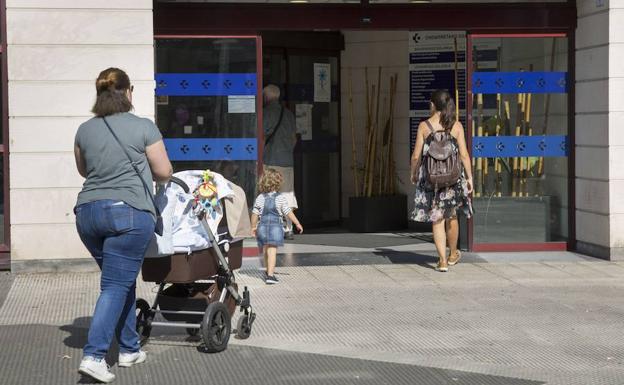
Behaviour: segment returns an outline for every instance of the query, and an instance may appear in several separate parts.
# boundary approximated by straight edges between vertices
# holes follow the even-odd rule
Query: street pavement
[[[212,354],[203,352],[200,340],[187,336],[183,330],[155,327],[147,346],[148,362],[129,369],[117,367],[115,346],[107,358],[119,384],[455,384],[488,384],[509,385],[558,384],[563,385],[624,384],[624,301],[624,263],[603,261],[569,253],[522,253],[466,254],[462,262],[446,273],[435,272],[432,245],[418,244],[411,248],[403,242],[374,250],[337,250],[333,252],[304,245],[300,254],[295,248],[280,255],[277,276],[281,283],[271,286],[263,284],[259,258],[247,258],[236,275],[239,287],[248,286],[257,317],[250,339],[242,340],[232,337],[226,352]],[[90,383],[76,372],[98,290],[98,273],[78,273],[13,275],[0,272],[0,384],[59,384]],[[138,296],[152,301],[156,292],[154,283],[138,281]]]

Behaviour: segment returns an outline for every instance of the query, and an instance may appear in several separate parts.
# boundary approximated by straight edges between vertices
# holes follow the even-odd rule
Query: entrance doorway
[[[421,6],[385,4],[345,5],[312,5],[300,7],[294,5],[170,4],[156,2],[154,22],[157,34],[227,35],[227,31],[245,31],[262,38],[261,55],[257,63],[258,88],[270,81],[280,86],[286,106],[296,113],[299,105],[312,105],[311,142],[300,138],[296,153],[296,190],[301,206],[299,214],[304,222],[322,225],[348,217],[348,199],[355,191],[351,182],[354,168],[350,166],[351,143],[364,142],[363,135],[350,136],[346,105],[347,73],[353,76],[353,104],[364,107],[364,68],[369,67],[371,78],[379,66],[385,66],[382,87],[390,83],[384,77],[391,72],[398,74],[395,123],[396,171],[403,184],[399,189],[411,199],[409,176],[411,89],[409,51],[410,31],[464,31],[465,87],[461,96],[465,101],[461,107],[464,116],[467,141],[483,176],[477,214],[472,221],[463,225],[468,244],[484,250],[494,247],[543,250],[570,247],[574,241],[574,167],[573,150],[574,124],[573,72],[573,35],[576,13],[573,5],[555,3],[541,8],[526,4],[498,5],[458,4],[453,7],[463,18],[447,18],[448,7],[432,5]],[[489,71],[494,73],[515,72],[566,72],[567,92],[550,96],[550,114],[543,112],[547,97],[534,91],[522,92],[531,95],[533,131],[522,128],[517,136],[515,129],[510,135],[490,134],[488,108],[492,95],[474,90],[476,74]],[[551,213],[542,215],[539,222],[529,218],[523,236],[518,245],[497,236],[515,234],[514,230],[501,233],[492,218],[492,200],[512,199],[512,208],[517,209],[518,200],[547,202]],[[545,132],[567,137],[564,156],[543,153],[551,145],[549,137],[537,144],[538,153],[496,156],[482,152],[484,146],[505,136],[516,138],[530,135],[532,143]],[[513,157],[518,159],[521,182],[530,180],[533,164],[541,178],[549,179],[539,189],[508,197],[500,183],[503,161],[506,157],[513,173]],[[544,40],[539,48],[524,46],[508,49],[502,46],[515,44],[510,39],[527,32],[544,35],[554,33],[563,38],[557,48],[567,61],[558,61],[557,68],[550,70],[550,45]],[[298,27],[308,34],[332,33],[346,36],[343,48],[328,51],[322,46],[297,46],[292,41]],[[313,97],[314,64],[330,64],[332,91],[328,105],[320,105]],[[475,61],[482,62],[479,45],[487,40],[482,31],[507,32],[507,38],[497,37],[502,43],[487,71],[473,66]],[[513,121],[519,93],[506,92]],[[537,115],[550,115],[547,131],[536,126]],[[257,159],[261,159],[261,127],[255,134],[258,147]],[[272,41],[270,30],[280,30],[283,42]],[[503,210],[502,218],[508,220],[518,215]],[[526,110],[515,117],[526,116],[527,96],[522,96]],[[479,96],[483,99],[482,113],[478,112]],[[440,25],[439,20],[447,20],[449,25]],[[533,67],[528,66],[528,61],[536,61]],[[330,32],[313,32],[319,28]],[[479,135],[479,122],[484,126]],[[567,118],[567,126],[559,124]],[[496,142],[495,149],[504,148]],[[528,142],[519,146],[526,148]],[[310,107],[299,107],[300,111]]]
[[[298,32],[286,34],[266,32],[262,34],[263,48],[263,85],[273,84],[279,86],[281,93],[281,102],[295,114],[297,123],[297,143],[294,154],[295,166],[295,192],[299,207],[296,214],[307,227],[326,227],[339,225],[341,220],[341,166],[340,159],[341,149],[340,94],[340,56],[342,45],[342,35],[338,33],[314,33]],[[319,75],[319,70],[326,72],[322,75],[328,86],[329,95],[320,95],[315,90],[315,76]]]

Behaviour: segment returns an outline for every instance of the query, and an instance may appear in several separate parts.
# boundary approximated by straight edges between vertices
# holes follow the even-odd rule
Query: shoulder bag
[[[126,155],[130,163],[137,175],[141,181],[147,193],[151,200],[155,210],[156,216],[156,224],[154,232],[160,236],[162,236],[163,232],[163,220],[159,209],[155,201],[152,193],[150,188],[141,175],[136,165],[133,161],[130,155],[121,142],[110,126],[105,117],[103,117],[104,122],[110,132]]]

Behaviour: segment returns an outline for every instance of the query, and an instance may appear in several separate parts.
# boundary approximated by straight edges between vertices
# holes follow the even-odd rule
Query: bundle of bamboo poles
[[[393,142],[394,138],[394,113],[398,81],[398,74],[390,75],[388,94],[381,103],[381,96],[382,68],[378,67],[376,84],[370,83],[368,67],[364,69],[365,85],[365,127],[364,131],[365,137],[362,166],[359,166],[356,145],[356,132],[352,91],[352,83],[351,70],[349,69],[348,85],[349,89],[349,115],[352,139],[352,168],[354,176],[355,196],[370,197],[376,195],[391,195],[396,193],[396,171]]]

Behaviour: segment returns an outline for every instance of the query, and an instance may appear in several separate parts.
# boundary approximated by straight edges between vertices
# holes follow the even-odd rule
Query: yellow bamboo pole
[[[530,124],[531,110],[531,106],[532,94],[528,93],[526,97],[525,108],[525,134],[528,136],[532,136],[532,129]],[[523,171],[523,186],[524,196],[529,196],[528,185],[528,181],[530,170],[530,157],[527,156],[525,160],[525,168]]]
[[[501,195],[501,187],[502,183],[501,176],[502,170],[502,166],[499,156],[494,159],[494,171],[496,175],[495,188],[495,195],[499,198]],[[498,138],[500,135],[501,129],[502,113],[501,94],[497,94],[497,110],[496,125],[495,134]]]
[[[511,130],[510,126],[511,122],[510,108],[510,104],[508,100],[504,101],[504,110],[505,115],[504,128],[504,135],[510,135],[510,130]],[[509,182],[513,183],[513,172],[512,172],[508,181],[506,182],[509,183]],[[510,158],[507,158],[508,165],[512,163],[510,163]],[[510,188],[511,187],[508,183],[506,188]]]
[[[355,196],[358,197],[359,195],[359,184],[358,177],[357,160],[357,156],[355,128],[354,118],[353,103],[352,80],[352,68],[348,68],[348,92],[349,114],[350,123],[351,129],[352,151],[352,163],[351,167],[353,172]]]
[[[520,162],[518,157],[513,157],[513,170],[512,193],[512,197],[516,197],[519,196],[520,174]],[[518,101],[517,108],[516,123],[515,136],[518,137],[521,135],[522,123],[524,112],[524,94],[518,94]]]
[[[475,176],[475,197],[481,197],[483,190],[483,158],[479,158],[476,163]],[[477,96],[477,136],[479,137],[483,136],[483,95],[479,93]]]
[[[456,117],[457,122],[459,119],[459,100],[458,77],[458,48],[457,37],[454,37],[454,77],[455,95]]]

